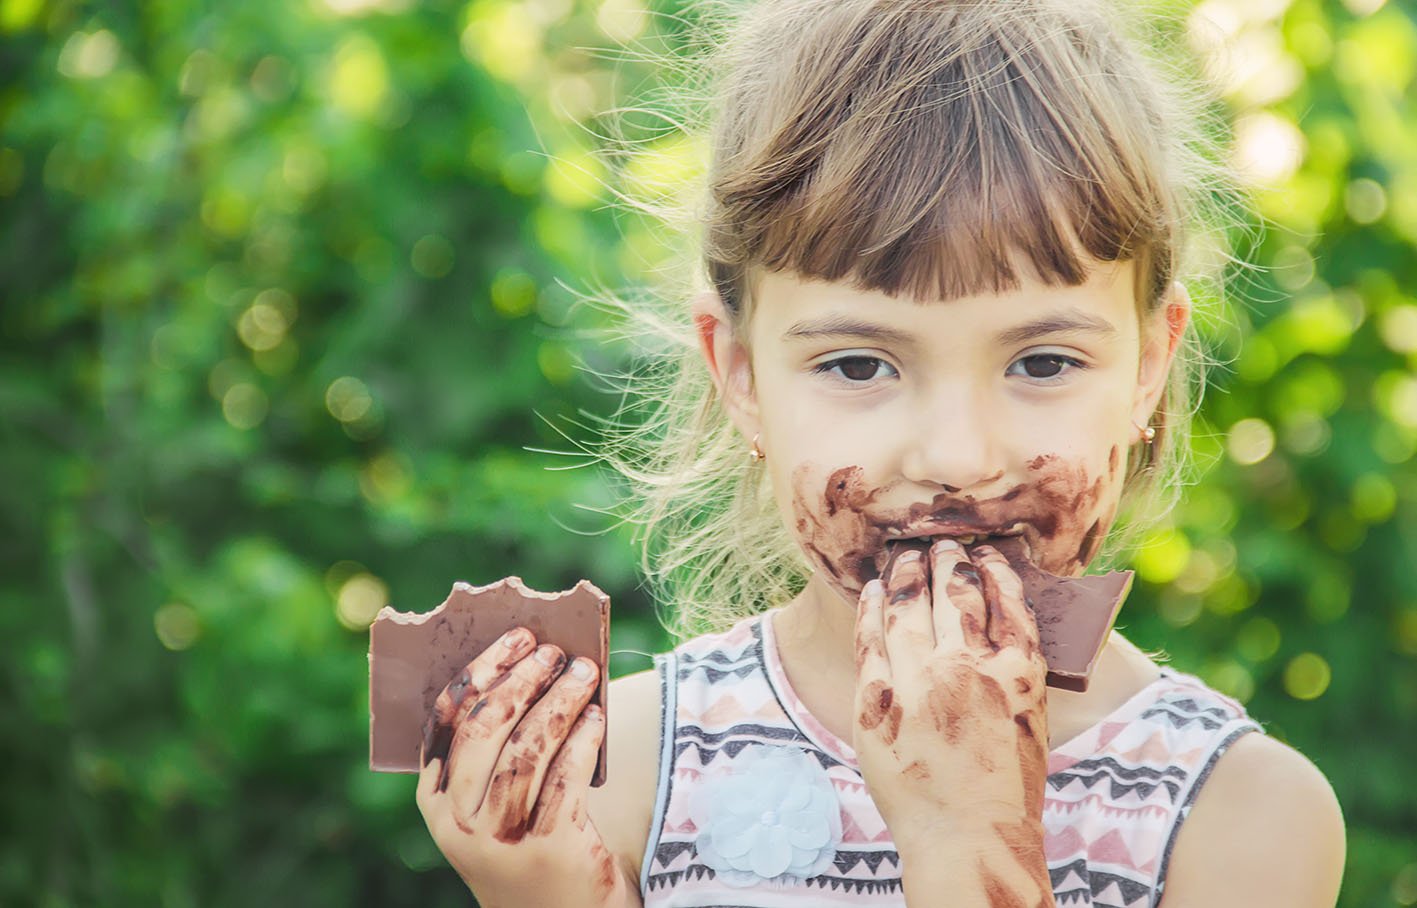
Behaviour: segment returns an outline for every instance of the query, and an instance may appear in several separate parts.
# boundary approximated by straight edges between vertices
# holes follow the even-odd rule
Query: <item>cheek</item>
[[[877,492],[867,486],[862,467],[854,466],[832,469],[811,462],[800,464],[792,469],[787,483],[790,499],[783,511],[791,516],[793,534],[811,563],[832,585],[849,598],[854,598],[867,581],[878,576],[875,560],[884,543],[884,532],[865,517],[866,511],[875,504]]]
[[[1021,511],[1029,514],[1038,538],[1033,541],[1034,560],[1041,569],[1064,576],[1080,573],[1096,555],[1110,528],[1121,493],[1127,456],[1124,444],[1118,440],[1098,459],[1068,461],[1057,455],[1041,455],[1028,464],[1034,480],[1026,485],[1016,501]]]

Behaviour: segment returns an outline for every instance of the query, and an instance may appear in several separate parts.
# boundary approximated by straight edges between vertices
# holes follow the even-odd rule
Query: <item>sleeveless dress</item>
[[[779,660],[769,613],[742,621],[726,632],[696,638],[655,659],[661,683],[663,721],[657,798],[640,879],[645,908],[778,908],[904,905],[898,857],[885,824],[867,792],[850,744],[832,734],[809,714],[791,688]],[[1176,834],[1217,758],[1242,734],[1261,730],[1240,705],[1191,676],[1164,669],[1161,675],[1100,722],[1050,752],[1043,816],[1046,858],[1057,905],[1108,908],[1155,906],[1160,899]]]

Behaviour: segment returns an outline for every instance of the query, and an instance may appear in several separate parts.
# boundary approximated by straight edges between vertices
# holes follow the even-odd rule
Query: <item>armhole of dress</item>
[[[1234,722],[1232,728],[1214,749],[1203,766],[1192,776],[1166,842],[1153,891],[1152,908],[1157,908],[1163,895],[1171,857],[1180,829],[1201,789],[1217,762],[1235,741],[1245,734],[1253,732],[1262,733],[1262,728],[1251,719],[1242,719]]]
[[[650,871],[661,833],[672,782],[672,767],[674,750],[675,718],[677,714],[677,657],[673,651],[660,655],[656,660],[660,675],[661,693],[661,726],[659,771],[653,817],[641,865],[640,890],[642,900],[646,898]]]

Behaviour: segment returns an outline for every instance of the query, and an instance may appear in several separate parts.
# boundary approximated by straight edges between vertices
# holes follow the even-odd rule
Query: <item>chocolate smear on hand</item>
[[[1052,687],[1077,692],[1086,692],[1091,675],[1122,604],[1130,590],[1134,574],[1130,571],[1115,571],[1102,575],[1060,577],[1037,568],[1029,558],[1024,540],[1016,536],[990,536],[971,545],[989,544],[1004,555],[1021,580],[1026,600],[1039,629],[1040,645],[1047,664],[1047,684]],[[919,551],[928,559],[930,541],[925,539],[906,539],[887,544],[888,560],[882,577],[887,583],[898,556],[908,549]]]
[[[385,772],[419,772],[421,746],[447,747],[452,729],[444,730],[432,711],[439,695],[479,654],[497,642],[505,632],[519,626],[530,630],[538,643],[560,646],[567,660],[584,655],[597,663],[602,677],[591,702],[606,708],[609,596],[584,579],[571,590],[544,594],[526,587],[518,577],[509,577],[480,588],[458,581],[444,603],[426,613],[399,612],[389,607],[382,609],[370,629],[370,769]],[[606,744],[602,742],[592,785],[603,785],[606,768]]]

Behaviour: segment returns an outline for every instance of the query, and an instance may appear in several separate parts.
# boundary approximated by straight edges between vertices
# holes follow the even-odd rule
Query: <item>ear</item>
[[[1141,340],[1142,345],[1137,384],[1132,415],[1133,426],[1148,426],[1161,399],[1173,363],[1191,316],[1192,304],[1188,292],[1180,282],[1173,282],[1157,310],[1143,320]],[[1133,444],[1140,440],[1140,433],[1134,429]]]
[[[755,438],[761,428],[751,369],[751,362],[746,345],[736,329],[734,321],[717,293],[713,291],[704,291],[695,295],[690,302],[692,320],[695,327],[700,350],[729,417],[746,439]]]

